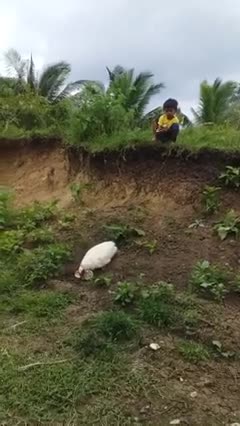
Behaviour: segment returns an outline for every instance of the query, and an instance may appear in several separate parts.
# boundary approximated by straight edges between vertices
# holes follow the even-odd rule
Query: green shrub
[[[234,237],[238,238],[240,231],[240,217],[236,214],[234,210],[232,210],[227,213],[225,217],[214,226],[214,229],[222,241],[226,239],[229,235],[236,236]]]
[[[191,341],[183,341],[178,345],[178,349],[180,353],[184,358],[186,360],[193,363],[198,363],[202,361],[206,361],[210,358],[210,354],[209,352],[202,344]]]
[[[139,309],[140,317],[145,321],[151,324],[156,325],[160,327],[165,327],[172,326],[179,323],[180,313],[175,305],[176,305],[176,300],[174,288],[172,285],[164,283],[159,283],[159,285],[153,287],[143,292],[142,293],[139,303]]]
[[[17,272],[14,267],[12,267],[11,263],[10,265],[7,263],[1,260],[0,263],[0,295],[7,294],[11,294],[11,292],[17,288],[18,284],[18,276]]]
[[[3,255],[7,256],[11,255],[12,256],[21,250],[24,240],[24,232],[20,230],[10,230],[8,231],[3,231],[0,235],[0,255],[5,256]]]
[[[191,291],[195,291],[200,293],[200,294],[212,296],[213,298],[218,300],[222,300],[227,291],[226,285],[228,278],[226,273],[215,266],[211,265],[207,260],[198,263],[193,270],[190,281],[190,287]]]
[[[3,188],[0,187],[0,230],[10,225],[12,218],[12,209],[11,202],[12,198],[11,193],[7,190]]]
[[[104,228],[106,232],[106,237],[118,243],[126,243],[131,239],[135,237],[141,237],[145,235],[145,233],[143,230],[129,226],[130,225],[120,224],[112,224],[108,225],[104,225]]]
[[[8,136],[8,127],[13,126],[17,129],[22,129],[25,131],[30,131],[36,129],[40,129],[54,128],[56,134],[60,134],[63,126],[68,117],[68,104],[64,102],[56,104],[51,104],[44,98],[30,92],[4,97],[0,97],[0,130],[2,130],[2,134],[6,133]]]
[[[104,354],[104,360],[106,357],[112,357],[117,350],[114,344],[132,339],[137,333],[137,322],[123,311],[112,311],[110,312],[105,312],[98,314],[92,319],[86,322],[85,326],[77,334],[74,338],[74,348],[87,356]]]
[[[127,340],[133,337],[136,335],[137,327],[136,322],[129,315],[122,311],[113,311],[109,312],[105,312],[98,315],[94,321],[94,327],[103,335],[108,338],[112,341],[116,341]]]
[[[92,93],[88,90],[82,93],[80,103],[73,114],[70,121],[68,133],[68,140],[70,144],[78,145],[82,142],[91,142],[99,136],[108,136],[119,132],[123,129],[131,129],[134,125],[134,111],[127,112],[124,108],[120,97],[117,99],[108,94],[97,92]]]
[[[19,255],[18,260],[17,266],[19,274],[19,279],[24,286],[31,286],[35,284],[42,283],[49,278],[54,276],[62,267],[65,261],[69,258],[70,254],[69,248],[62,244],[53,244],[45,247],[37,248],[31,251],[26,249],[22,254]]]
[[[206,186],[202,194],[202,200],[204,208],[206,212],[206,213],[210,214],[214,213],[218,210],[220,202],[219,198],[219,194],[220,188],[218,187],[210,186]]]
[[[226,166],[225,171],[225,172],[221,174],[219,178],[224,184],[224,185],[238,189],[240,186],[240,167],[238,167]]]
[[[18,214],[17,225],[29,231],[33,230],[37,227],[52,219],[56,217],[57,209],[56,202],[54,202],[43,204],[35,201],[32,205],[21,210]]]
[[[119,282],[118,285],[115,295],[114,301],[121,304],[123,306],[133,303],[134,299],[135,299],[137,290],[136,285],[130,282],[124,281],[126,282]]]

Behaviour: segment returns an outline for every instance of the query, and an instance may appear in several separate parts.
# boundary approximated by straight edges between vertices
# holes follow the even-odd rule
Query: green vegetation
[[[133,69],[126,69],[119,65],[111,70],[107,68],[108,82],[107,86],[98,81],[91,81],[87,78],[68,83],[72,67],[65,60],[45,67],[41,73],[36,72],[33,57],[23,58],[14,48],[5,53],[5,60],[7,65],[8,75],[0,78],[0,136],[4,139],[12,139],[57,138],[67,144],[77,148],[82,147],[93,153],[105,150],[114,151],[121,151],[141,145],[153,144],[151,127],[152,123],[162,112],[161,105],[147,113],[147,108],[153,96],[159,94],[164,87],[164,83],[154,83],[152,72],[141,72],[137,75]],[[218,78],[211,84],[205,81],[201,85],[198,111],[193,111],[195,118],[195,123],[191,123],[188,117],[179,110],[178,114],[183,128],[178,141],[174,149],[194,152],[204,148],[228,151],[238,151],[240,143],[239,128],[240,116],[238,84],[234,82],[223,82]]]
[[[31,207],[20,210],[13,210],[11,203],[11,198],[6,191],[0,191],[1,209],[0,213],[2,230],[0,237],[0,250],[2,266],[1,270],[0,291],[8,291],[9,288],[17,287],[21,288],[32,287],[37,284],[43,284],[47,279],[56,275],[70,255],[69,247],[65,244],[59,241],[55,241],[55,234],[48,224],[53,220],[56,214],[56,204],[54,203],[43,205],[36,203]],[[8,281],[11,276],[11,282]]]
[[[226,239],[229,236],[233,236],[237,238],[238,238],[240,230],[240,218],[233,209],[226,214],[224,218],[215,225],[214,228],[219,237],[222,241]]]
[[[6,313],[16,315],[20,314],[24,314],[31,319],[35,317],[38,318],[53,319],[56,317],[60,318],[61,313],[63,312],[68,305],[72,302],[73,298],[69,293],[58,293],[51,291],[45,291],[41,290],[41,292],[31,291],[23,291],[15,294],[14,298],[10,297],[12,296],[3,297],[1,301],[1,309]]]
[[[104,228],[106,234],[106,238],[113,240],[119,244],[125,244],[129,242],[135,237],[142,237],[146,234],[143,230],[123,224],[111,224],[109,225],[105,225]]]
[[[211,214],[215,213],[218,209],[220,204],[219,194],[220,188],[213,186],[206,186],[203,191],[202,196],[202,201],[205,211],[207,214]]]
[[[93,355],[98,355],[103,352],[105,356],[108,354],[112,357],[117,348],[113,346],[113,343],[122,342],[129,340],[136,336],[137,332],[137,321],[123,311],[111,311],[109,312],[103,312],[97,315],[87,322],[80,331],[74,336],[73,343],[76,350],[86,356]]]
[[[218,77],[211,86],[207,81],[203,81],[200,86],[200,93],[199,106],[196,112],[193,108],[192,110],[198,123],[221,123],[225,119],[227,110],[229,106],[229,102],[233,99],[237,88],[237,83],[230,81],[223,83]]]
[[[228,283],[228,277],[225,271],[220,270],[218,267],[212,265],[207,261],[205,260],[198,263],[193,270],[190,282],[190,290],[195,291],[201,294],[206,296],[210,296],[217,300],[222,300],[227,292],[226,284]]]
[[[185,360],[190,362],[193,363],[198,363],[202,361],[207,361],[210,357],[210,355],[209,350],[202,345],[193,341],[183,341],[179,343],[178,348],[179,353],[183,356]]]
[[[28,59],[22,58],[20,54],[14,49],[9,49],[5,54],[5,60],[8,72],[12,78],[1,78],[0,91],[0,96],[11,94],[15,95],[21,93],[31,92],[41,97],[45,97],[49,102],[58,102],[77,91],[83,83],[83,80],[70,83],[63,87],[71,72],[71,66],[67,62],[63,61],[47,66],[41,74],[35,71],[34,61],[32,56]]]
[[[136,245],[145,249],[151,255],[152,255],[156,252],[157,248],[157,240],[147,240],[145,241],[136,241]]]
[[[118,283],[118,285],[115,295],[114,301],[122,305],[123,306],[133,303],[134,300],[136,296],[137,290],[137,289],[136,285],[130,282],[124,281],[126,282],[122,282]]]
[[[238,167],[226,166],[225,171],[225,172],[221,174],[219,178],[222,183],[223,181],[224,185],[238,189],[240,186],[240,168]]]

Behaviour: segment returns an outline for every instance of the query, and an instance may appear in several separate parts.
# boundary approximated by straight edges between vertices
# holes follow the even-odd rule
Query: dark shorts
[[[175,123],[166,131],[162,132],[156,132],[156,139],[161,142],[176,142],[179,131],[179,124]]]

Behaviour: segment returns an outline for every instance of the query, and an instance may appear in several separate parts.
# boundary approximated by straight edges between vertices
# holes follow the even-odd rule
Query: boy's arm
[[[158,124],[157,131],[160,132],[165,130],[165,128],[163,126],[163,116],[160,116],[159,121],[158,119]]]

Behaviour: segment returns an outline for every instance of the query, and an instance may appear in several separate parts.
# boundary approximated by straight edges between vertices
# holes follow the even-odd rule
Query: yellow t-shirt
[[[160,116],[158,123],[159,126],[163,128],[167,128],[167,129],[171,127],[174,124],[179,124],[179,120],[175,115],[172,119],[168,119],[166,115],[167,114],[162,114],[164,115]]]

